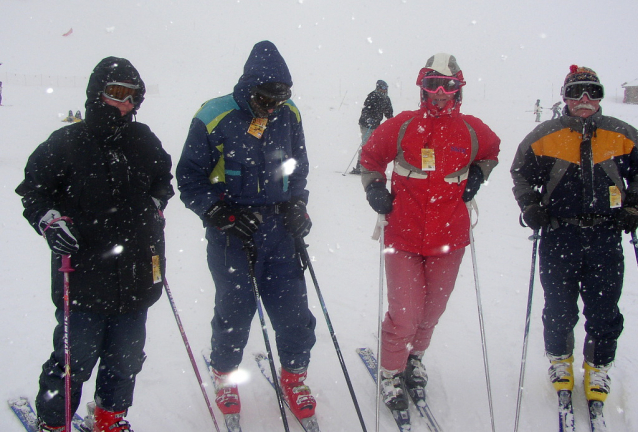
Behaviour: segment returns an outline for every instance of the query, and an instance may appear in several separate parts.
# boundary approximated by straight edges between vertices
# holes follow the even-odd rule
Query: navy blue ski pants
[[[548,353],[554,355],[572,354],[574,346],[573,330],[579,319],[578,297],[582,298],[586,332],[587,336],[583,351],[586,360],[596,365],[605,365],[614,360],[618,339],[623,329],[623,317],[618,307],[618,303],[622,290],[624,271],[624,259],[621,243],[621,232],[610,221],[591,227],[581,227],[569,224],[562,224],[559,228],[543,230],[539,248],[539,258],[540,279],[544,290],[545,302],[543,313],[545,348]]]
[[[91,376],[94,366],[100,361],[96,378],[95,399],[98,406],[109,411],[123,411],[132,405],[136,374],[140,372],[146,356],[143,350],[145,344],[147,309],[121,315],[106,315],[77,311],[71,311],[69,323],[69,343],[71,355],[71,404],[72,412],[76,411],[81,400],[82,386]],[[63,309],[57,309],[55,315],[58,323],[55,328],[53,336],[54,350],[49,360],[43,364],[40,380],[40,387],[36,400],[36,408],[39,417],[49,426],[61,426],[65,424],[65,386],[64,373],[65,359],[63,335],[64,331],[63,323],[64,313]]]
[[[316,321],[308,307],[307,293],[303,270],[295,251],[294,239],[283,227],[283,215],[265,216],[254,238],[257,253],[254,272],[262,303],[275,332],[277,349],[282,367],[288,370],[308,367],[310,358],[310,351],[316,340],[314,332]],[[256,307],[247,254],[240,239],[233,235],[222,232],[215,228],[207,228],[207,251],[208,263],[216,288],[214,315],[212,320],[211,365],[220,372],[228,372],[237,368],[241,362],[249,334]]]

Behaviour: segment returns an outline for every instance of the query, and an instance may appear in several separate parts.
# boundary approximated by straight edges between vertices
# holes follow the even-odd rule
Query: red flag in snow
[[[65,33],[61,36],[67,36],[73,33],[73,29],[71,27],[68,32]]]

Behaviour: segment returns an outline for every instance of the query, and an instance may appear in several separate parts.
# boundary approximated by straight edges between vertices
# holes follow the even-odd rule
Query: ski
[[[377,383],[377,360],[370,348],[357,348],[356,351],[363,362],[375,383]],[[409,410],[390,410],[400,432],[407,432],[411,431],[411,424]]]
[[[425,418],[430,432],[443,432],[440,426],[436,420],[426,400],[425,389],[423,388],[408,389],[408,393],[421,417]]]
[[[242,432],[240,424],[240,414],[239,413],[235,414],[227,414],[223,415],[226,428],[228,432]],[[208,374],[213,382],[214,382],[211,369],[210,359],[211,349],[205,349],[201,352],[203,357],[207,368]]]
[[[320,432],[320,431],[316,415],[307,418],[301,419],[297,418],[292,412],[289,405],[285,398],[281,397],[285,405],[289,410],[293,416],[299,423],[306,432]],[[270,367],[269,363],[268,358],[265,353],[255,353],[255,359],[262,374],[267,380],[274,389],[275,385],[270,372]]]
[[[575,423],[573,407],[572,400],[572,392],[569,390],[561,390],[557,392],[558,398],[559,432],[575,432]]]
[[[604,417],[603,412],[604,403],[600,401],[593,401],[588,401],[591,432],[604,432],[608,431],[605,421]]]
[[[38,421],[36,413],[27,397],[20,397],[18,398],[8,400],[9,406],[21,422],[27,432],[38,432],[39,430]],[[84,424],[84,420],[77,413],[73,415],[72,424],[73,428],[78,432],[91,432]]]

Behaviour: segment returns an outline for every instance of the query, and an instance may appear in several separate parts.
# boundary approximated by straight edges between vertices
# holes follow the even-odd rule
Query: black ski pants
[[[539,248],[539,259],[540,279],[544,290],[545,304],[543,311],[544,337],[546,353],[553,355],[573,354],[574,342],[573,330],[579,319],[578,299],[580,294],[583,304],[583,314],[586,320],[585,329],[587,336],[583,351],[586,360],[596,365],[606,365],[614,360],[618,339],[623,329],[623,317],[618,308],[618,303],[622,290],[624,271],[624,258],[621,243],[621,232],[610,221],[591,227],[581,227],[571,224],[562,224],[556,229],[551,228],[543,230]]]
[[[71,357],[71,405],[72,413],[76,411],[80,402],[83,383],[89,379],[96,364],[100,361],[97,373],[95,391],[96,404],[103,409],[116,412],[125,410],[132,405],[136,374],[140,372],[146,356],[143,350],[145,344],[147,309],[121,315],[105,315],[87,312],[71,311],[69,323],[69,341]],[[63,336],[64,332],[63,322],[64,314],[63,309],[57,309],[55,315],[58,322],[53,334],[54,350],[49,360],[44,363],[40,380],[40,387],[36,400],[36,408],[39,417],[49,426],[63,426],[65,422],[65,357]]]

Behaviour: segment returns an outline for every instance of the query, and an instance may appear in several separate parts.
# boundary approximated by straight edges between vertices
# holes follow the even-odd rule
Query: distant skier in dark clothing
[[[160,141],[145,124],[133,120],[144,98],[145,86],[138,72],[128,60],[109,56],[98,63],[90,77],[87,89],[86,120],[63,127],[36,148],[26,164],[24,181],[15,190],[22,198],[25,217],[39,235],[44,235],[52,252],[52,295],[58,324],[53,332],[54,351],[42,368],[36,404],[40,431],[65,432],[65,375],[63,273],[59,271],[62,255],[71,255],[69,332],[71,384],[71,411],[76,412],[81,399],[82,388],[98,362],[95,390],[94,432],[130,432],[129,423],[123,419],[132,403],[136,376],[141,370],[146,356],[144,352],[148,308],[161,296],[165,271],[164,219],[162,211],[173,194],[170,156],[163,149]]]
[[[560,101],[556,103],[551,107],[552,113],[552,120],[556,118],[560,117],[561,113],[561,103]]]
[[[0,80],[0,107],[2,104],[2,83]]]
[[[362,139],[358,152],[357,164],[351,171],[352,174],[361,174],[361,166],[360,162],[361,148],[367,141],[373,132],[381,123],[384,117],[388,119],[393,117],[393,108],[388,94],[388,84],[382,80],[378,80],[374,91],[368,94],[363,106],[359,122]]]
[[[574,387],[574,328],[579,319],[579,296],[582,301],[586,335],[583,349],[584,387],[588,401],[604,401],[610,390],[609,370],[615,358],[618,338],[623,330],[623,316],[618,307],[623,285],[624,261],[621,232],[634,232],[638,225],[638,131],[630,125],[613,117],[603,115],[600,104],[605,92],[596,73],[589,68],[572,65],[565,79],[561,93],[566,104],[563,116],[538,125],[520,144],[511,168],[514,185],[513,192],[522,212],[522,219],[532,230],[540,230],[539,267],[545,300],[543,315],[545,351],[551,363],[549,371],[551,381],[557,391],[572,391]]]

